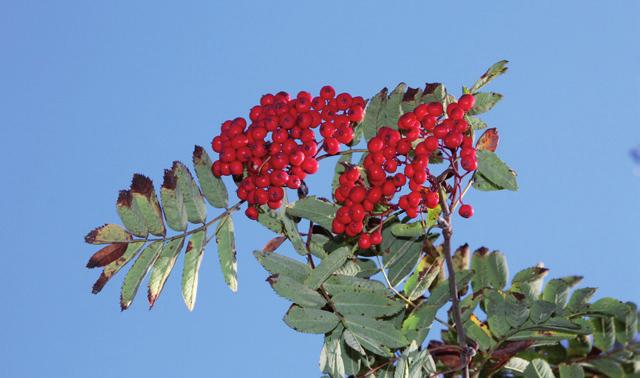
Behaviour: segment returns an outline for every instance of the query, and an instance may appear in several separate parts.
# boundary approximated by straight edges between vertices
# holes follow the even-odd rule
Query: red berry
[[[428,107],[428,113],[433,116],[435,117],[439,117],[443,114],[443,110],[442,106],[443,105],[438,102],[432,102],[427,105]]]
[[[321,88],[320,92],[320,96],[324,99],[328,100],[332,99],[335,95],[335,91],[333,87],[329,86],[325,86]]]
[[[464,94],[459,98],[458,103],[462,109],[466,112],[467,112],[472,109],[475,103],[475,99],[473,95],[471,94]]]
[[[381,244],[382,240],[382,235],[380,231],[376,231],[371,234],[371,244],[373,245],[377,245]]]
[[[368,234],[361,234],[358,241],[358,245],[360,249],[368,249],[370,248],[372,244],[370,235]]]
[[[469,218],[473,216],[474,212],[474,210],[472,206],[467,204],[465,204],[461,206],[459,210],[459,215],[463,217],[464,218]]]
[[[382,151],[383,147],[384,149],[384,144],[383,140],[377,137],[375,137],[368,141],[368,150],[373,153]]]
[[[256,207],[248,207],[245,212],[245,214],[249,219],[256,220],[258,219],[259,213]]]
[[[317,160],[311,157],[306,159],[302,162],[302,168],[305,172],[309,174],[313,174],[317,172],[319,168],[319,164]]]

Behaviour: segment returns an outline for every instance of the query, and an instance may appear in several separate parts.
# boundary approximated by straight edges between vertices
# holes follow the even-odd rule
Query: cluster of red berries
[[[403,114],[398,121],[398,130],[387,127],[380,128],[377,133],[368,143],[368,153],[364,160],[363,164],[368,184],[367,188],[357,168],[352,168],[344,172],[340,178],[340,185],[334,193],[337,202],[342,205],[332,225],[332,232],[339,234],[344,233],[351,237],[359,236],[359,247],[365,249],[380,243],[379,231],[371,233],[366,230],[368,224],[375,230],[389,210],[401,209],[411,218],[416,218],[419,214],[438,206],[440,200],[438,192],[430,176],[429,161],[432,155],[439,150],[451,160],[451,166],[457,169],[458,157],[462,168],[468,172],[477,170],[477,160],[469,125],[465,120],[465,114],[474,106],[475,98],[470,94],[465,94],[456,102],[448,105],[445,113],[442,104],[434,102],[417,106],[413,111]],[[473,208],[469,205],[462,205],[459,214],[466,218],[473,216]],[[408,182],[409,192],[399,196],[397,203],[392,203],[393,199]],[[387,209],[377,215],[374,211],[378,205]]]
[[[332,232],[339,234],[345,234],[350,237],[354,237],[359,235],[359,247],[366,250],[372,246],[379,245],[382,241],[381,231],[378,223],[374,226],[374,220],[376,215],[383,215],[384,211],[380,214],[376,214],[376,205],[380,203],[384,195],[383,189],[376,187],[366,188],[364,180],[361,176],[360,170],[356,167],[350,167],[341,174],[339,178],[339,185],[336,189],[334,196],[337,202],[342,205],[336,212],[336,216],[332,222]],[[364,230],[365,226],[363,220],[368,219],[368,226],[371,225],[373,229],[368,232]],[[395,186],[393,190],[395,194]]]
[[[364,116],[365,100],[361,97],[353,97],[347,93],[337,94],[331,86],[326,86],[321,89],[319,96],[314,97],[308,92],[300,92],[293,100],[287,93],[267,94],[262,97],[259,104],[250,109],[250,124],[243,118],[226,121],[222,124],[221,133],[212,140],[212,149],[219,154],[219,159],[212,164],[212,172],[216,177],[234,175],[240,180],[237,191],[237,197],[248,202],[249,206],[245,213],[251,219],[257,219],[259,214],[258,206],[265,205],[274,210],[281,206],[285,188],[298,189],[307,174],[317,173],[318,167],[317,155],[321,147],[327,154],[333,155],[339,153],[341,144],[347,145],[352,142],[354,134],[353,125],[363,120]],[[319,141],[315,131],[318,127],[322,140]]]

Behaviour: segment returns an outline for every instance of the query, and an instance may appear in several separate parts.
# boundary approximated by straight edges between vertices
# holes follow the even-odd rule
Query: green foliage
[[[193,155],[193,163],[200,187],[188,167],[179,162],[174,162],[171,169],[165,170],[163,183],[160,189],[161,205],[152,182],[148,177],[138,174],[134,175],[129,189],[120,191],[116,204],[116,210],[124,226],[106,224],[91,231],[84,239],[89,244],[107,244],[108,246],[97,252],[89,261],[88,267],[103,267],[103,271],[93,286],[93,293],[99,293],[110,279],[131,261],[135,261],[124,279],[121,291],[121,306],[123,310],[129,308],[140,286],[150,271],[147,298],[151,308],[155,304],[187,240],[182,277],[182,294],[188,309],[192,310],[195,304],[198,282],[198,275],[204,249],[210,240],[206,233],[207,229],[217,223],[215,236],[224,279],[233,292],[237,290],[236,256],[233,223],[230,214],[240,207],[240,202],[228,208],[228,194],[223,182],[211,173],[211,159],[202,147],[196,146]],[[205,197],[212,206],[227,209],[207,222]],[[167,235],[165,224],[179,233],[173,236]],[[189,223],[195,224],[190,230]]]
[[[253,255],[269,274],[267,280],[276,294],[290,303],[283,320],[293,330],[325,336],[320,356],[320,370],[330,377],[417,378],[445,375],[452,376],[467,366],[472,376],[577,377],[609,376],[613,377],[640,376],[640,352],[637,340],[638,310],[635,304],[605,297],[591,303],[595,288],[574,288],[583,277],[570,276],[543,281],[550,270],[540,265],[520,270],[511,279],[505,254],[482,247],[471,254],[466,244],[451,253],[451,213],[459,204],[451,194],[423,217],[408,222],[395,207],[376,209],[390,214],[384,221],[372,220],[368,227],[381,227],[383,244],[361,251],[356,239],[329,233],[339,206],[328,200],[300,193],[300,199],[273,211],[261,205],[257,222],[278,235]],[[241,202],[230,206],[224,182],[212,174],[210,157],[202,147],[196,146],[192,161],[196,179],[188,167],[177,161],[165,172],[159,201],[152,181],[143,175],[134,175],[130,189],[120,191],[115,209],[124,227],[109,223],[93,230],[84,238],[89,244],[104,245],[89,260],[88,267],[104,269],[92,289],[97,294],[111,278],[132,260],[121,290],[121,309],[129,308],[149,271],[147,300],[153,308],[184,248],[182,271],[182,296],[189,311],[195,307],[201,261],[207,244],[215,238],[222,274],[228,287],[235,292],[238,286],[235,235],[232,213],[240,208]],[[422,104],[439,101],[444,107],[455,100],[442,84],[427,84],[423,90],[400,83],[391,93],[386,88],[368,101],[364,120],[355,126],[356,138],[370,139],[383,125],[396,128],[398,117]],[[518,190],[515,173],[494,152],[496,143],[483,143],[486,147],[477,150],[478,168],[473,177],[473,187],[481,191]],[[478,91],[508,69],[504,60],[490,67],[473,86],[462,91],[475,94],[475,107],[465,116],[474,131],[488,125],[474,116],[489,111],[503,98],[499,93]],[[342,155],[336,165],[332,186],[337,186],[339,176],[352,162],[352,151]],[[441,340],[425,343],[436,321],[443,327]],[[288,239],[296,258],[275,251]],[[208,219],[206,203],[222,211]],[[470,358],[466,366],[463,359],[467,353]]]
[[[487,150],[477,150],[478,169],[474,175],[474,188],[484,191],[490,191],[507,189],[515,192],[518,188],[515,172],[499,159],[495,153]]]

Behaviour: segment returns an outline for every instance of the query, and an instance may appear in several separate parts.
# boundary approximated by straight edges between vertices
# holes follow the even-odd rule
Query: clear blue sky
[[[7,377],[257,377],[319,377],[317,365],[321,337],[294,333],[280,321],[288,305],[272,293],[250,251],[263,246],[270,234],[237,216],[240,292],[233,296],[223,283],[214,249],[209,249],[202,266],[198,305],[192,314],[184,308],[175,274],[153,312],[148,312],[142,296],[127,313],[118,311],[119,276],[97,297],[89,293],[98,272],[83,268],[94,248],[82,243],[85,232],[104,222],[117,222],[114,205],[118,189],[127,188],[132,172],[144,172],[160,183],[162,170],[177,158],[188,162],[194,143],[207,145],[223,120],[245,114],[265,91],[318,89],[326,83],[365,96],[403,80],[416,87],[427,81],[441,81],[457,91],[462,84],[470,84],[492,63],[503,58],[510,60],[510,72],[490,87],[507,97],[485,120],[501,130],[500,155],[519,172],[520,192],[471,194],[477,212],[472,221],[458,222],[456,242],[499,249],[507,254],[513,271],[544,261],[553,276],[584,273],[586,285],[600,287],[600,294],[640,301],[640,231],[640,177],[634,176],[628,151],[640,141],[639,6],[637,1],[438,1],[290,1],[216,2],[112,1],[0,1],[0,152],[4,166],[0,197],[2,256],[0,283],[0,376]],[[328,179],[329,166],[310,183],[318,188]]]

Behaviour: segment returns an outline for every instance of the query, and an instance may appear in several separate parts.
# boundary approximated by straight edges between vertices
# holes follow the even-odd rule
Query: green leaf
[[[506,301],[502,294],[494,290],[489,290],[487,294],[486,310],[487,316],[487,322],[492,333],[498,337],[501,337],[505,335],[510,331],[511,327],[507,319],[508,315],[507,310]]]
[[[323,287],[332,297],[344,293],[362,292],[387,296],[391,292],[381,282],[371,279],[365,279],[352,276],[335,275],[328,278],[323,285]]]
[[[594,329],[593,336],[593,342],[596,347],[601,350],[605,352],[613,348],[615,341],[615,335],[613,318],[609,317],[592,317],[591,320]]]
[[[232,292],[236,292],[238,287],[237,276],[237,267],[236,250],[234,232],[234,226],[233,221],[230,215],[226,215],[220,220],[216,229],[216,239],[220,264],[225,282]]]
[[[133,199],[130,190],[121,190],[116,203],[116,208],[119,216],[123,224],[127,229],[130,232],[135,235],[143,238],[148,235],[148,229],[140,211],[133,204]]]
[[[409,343],[405,336],[388,321],[376,320],[365,316],[355,315],[350,315],[344,318],[344,323],[347,329],[351,331],[359,342],[367,349],[374,353],[378,354],[387,347],[393,349],[403,347]]]
[[[484,113],[492,109],[503,97],[501,94],[493,92],[485,92],[481,93],[474,93],[475,100],[475,104],[472,109],[467,113],[470,115],[476,115]]]
[[[319,199],[313,195],[299,200],[288,206],[286,210],[286,213],[291,216],[295,216],[307,219],[320,226],[328,230],[331,230],[331,225],[336,213],[338,207],[336,205],[332,204],[327,201]]]
[[[516,357],[512,357],[504,366],[503,368],[512,371],[520,373],[523,373],[526,369],[530,363],[529,361],[522,358]]]
[[[206,228],[191,235],[189,242],[188,242],[185,254],[182,278],[182,294],[185,303],[190,312],[194,309],[197,294],[199,270],[202,259],[206,235]]]
[[[228,193],[223,181],[218,177],[214,176],[211,169],[212,165],[212,161],[206,151],[200,146],[196,145],[193,154],[193,160],[194,168],[204,195],[207,200],[213,207],[220,208],[226,208],[228,205]]]
[[[614,360],[610,359],[594,359],[587,365],[611,378],[622,378],[626,376],[624,370],[620,364]]]
[[[552,370],[548,363],[542,359],[533,359],[527,367],[524,372],[524,378],[555,378]]]
[[[320,361],[319,365],[321,371],[327,373],[331,377],[343,377],[346,373],[345,365],[342,356],[343,356],[342,345],[340,341],[340,333],[338,332],[342,327],[339,326],[325,337],[324,343],[320,355]]]
[[[464,326],[466,335],[477,343],[481,351],[487,351],[493,348],[497,345],[496,341],[493,339],[492,334],[488,327],[484,324],[480,322],[478,318],[473,314],[468,321],[464,322]]]
[[[427,256],[423,256],[420,260],[416,269],[407,280],[404,285],[403,290],[408,299],[412,301],[423,295],[424,292],[429,288],[440,272],[443,262],[443,256],[438,256],[434,258]]]
[[[145,244],[144,240],[139,242],[130,242],[127,247],[123,255],[116,260],[104,267],[103,271],[92,287],[92,293],[95,294],[99,293],[109,280],[116,274],[130,261],[135,257]]]
[[[367,141],[375,136],[379,128],[386,126],[397,129],[397,122],[399,117],[402,113],[401,103],[407,89],[406,84],[400,83],[388,96],[388,89],[384,88],[370,100],[366,109],[365,117],[361,125],[362,130]]]
[[[306,256],[308,252],[306,246],[306,244],[302,238],[299,232],[296,224],[290,217],[285,214],[281,214],[281,221],[284,227],[284,232],[287,237],[291,242],[295,250],[298,254],[302,256]]]
[[[487,124],[479,118],[473,117],[467,115],[466,114],[465,119],[470,126],[472,130],[479,130],[487,128]]]
[[[283,224],[280,215],[276,212],[271,210],[265,206],[261,206],[258,218],[258,222],[272,231],[279,234],[283,234],[285,233]]]
[[[569,365],[563,363],[559,365],[559,370],[560,378],[584,378],[584,371],[581,366],[577,364],[573,364]]]
[[[326,300],[316,291],[309,288],[298,281],[287,276],[272,275],[267,280],[276,293],[282,297],[287,299],[303,307],[315,307],[320,308],[326,305]]]
[[[342,337],[346,345],[350,346],[349,347],[363,356],[366,356],[366,352],[361,345],[357,340],[351,331],[345,329],[342,334]]]
[[[161,253],[163,245],[163,241],[155,241],[147,246],[141,253],[132,266],[125,277],[121,292],[121,298],[120,302],[122,310],[126,310],[131,304],[135,296],[142,281],[155,261]]]
[[[407,316],[402,325],[402,333],[411,341],[415,341],[420,344],[426,339],[437,312],[445,303],[432,304],[423,302]]]
[[[548,274],[548,269],[541,267],[530,267],[517,273],[512,280],[512,285],[510,289],[511,292],[523,294],[530,299],[536,299],[540,296],[544,277]]]
[[[621,321],[626,321],[627,314],[630,309],[626,304],[614,298],[606,297],[600,299],[589,306],[589,314],[601,314],[613,316]]]
[[[310,253],[314,256],[318,257],[320,259],[325,259],[328,255],[325,249],[325,244],[330,241],[329,237],[322,234],[314,233],[311,237],[310,246],[309,244]]]
[[[165,216],[168,226],[177,231],[185,231],[187,227],[187,217],[186,208],[183,201],[183,196],[177,184],[177,178],[172,170],[165,170],[163,183],[160,192]]]
[[[163,236],[166,231],[162,215],[162,211],[160,207],[152,181],[147,177],[139,174],[135,174],[132,179],[131,190],[132,203],[134,207],[136,207],[145,223],[149,232],[154,235]]]
[[[616,341],[622,344],[626,344],[632,342],[635,338],[637,333],[638,327],[638,316],[637,307],[634,303],[628,302],[626,303],[629,308],[625,321],[622,321],[616,318],[614,321]]]
[[[571,296],[567,305],[567,310],[571,313],[575,313],[584,310],[588,306],[588,302],[596,292],[597,288],[582,288],[574,291]]]
[[[345,246],[334,251],[326,258],[314,269],[310,273],[305,282],[306,285],[313,289],[318,289],[329,276],[343,265],[352,253],[351,247]]]
[[[423,242],[421,238],[398,238],[393,235],[388,227],[383,232],[383,241],[381,245],[385,267],[388,268],[388,276],[392,285],[396,285],[407,275],[411,272],[418,262],[422,248]]]
[[[290,307],[283,320],[289,327],[299,332],[308,333],[320,334],[329,332],[337,326],[339,322],[339,318],[334,313],[314,308],[305,308],[294,304]]]
[[[483,191],[501,190],[505,189],[513,191],[518,190],[518,186],[515,172],[499,159],[495,153],[487,150],[477,150],[478,169],[474,175],[474,188]]]
[[[177,179],[177,185],[183,197],[183,201],[185,206],[189,222],[194,223],[203,223],[206,218],[206,206],[201,192],[188,168],[182,163],[178,161],[175,161],[172,166],[172,170]]]
[[[155,262],[152,269],[149,281],[148,290],[148,300],[151,308],[153,307],[163,288],[169,275],[173,268],[178,256],[184,244],[184,237],[180,237],[175,239],[168,241],[162,249],[161,254]]]
[[[537,300],[531,305],[530,314],[530,319],[535,323],[540,323],[544,322],[551,317],[551,316],[555,310],[556,312],[557,306],[555,303],[542,300]]]
[[[402,113],[401,107],[401,103],[405,93],[407,89],[407,85],[404,83],[399,83],[394,89],[389,96],[384,107],[381,110],[380,114],[380,118],[381,126],[387,126],[392,128],[397,129],[397,125],[398,119]]]
[[[570,288],[574,286],[582,280],[582,277],[576,276],[564,277],[566,278],[553,279],[548,282],[543,292],[542,299],[556,304],[563,309],[567,301],[568,295]]]
[[[411,223],[406,223],[408,224],[398,222],[393,224],[390,228],[392,234],[397,237],[414,238],[419,237],[425,234],[426,227],[419,221]]]
[[[261,265],[270,273],[274,275],[286,276],[301,283],[303,283],[312,270],[306,265],[290,258],[276,253],[268,253],[260,251],[255,251],[254,255]]]
[[[131,235],[121,227],[115,224],[105,224],[105,225],[98,227],[90,232],[85,236],[85,241],[90,244],[110,244],[120,242],[127,242],[132,239]]]
[[[471,259],[471,268],[475,273],[472,279],[472,287],[475,292],[485,287],[489,287],[497,289],[502,289],[506,284],[508,277],[508,268],[506,258],[501,252],[495,251],[489,254],[486,248],[482,248],[476,251],[475,251]]]
[[[490,67],[474,84],[470,89],[470,93],[474,93],[487,84],[495,78],[505,73],[509,69],[506,66],[508,62],[507,60],[501,60]]]
[[[355,315],[359,315],[378,318],[376,317],[390,316],[397,313],[403,309],[404,305],[396,300],[392,300],[385,296],[380,294],[367,292],[354,291],[350,293],[346,292],[333,296],[332,300],[338,312],[346,316]]]
[[[520,327],[529,317],[529,309],[527,305],[524,301],[520,301],[512,295],[507,295],[505,302],[506,310],[506,319],[509,324],[514,328]]]

